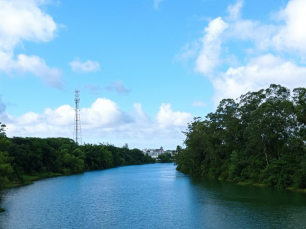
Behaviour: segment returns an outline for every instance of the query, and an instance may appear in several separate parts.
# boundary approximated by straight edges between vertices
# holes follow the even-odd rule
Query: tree
[[[6,126],[0,122],[0,189],[2,189],[10,179],[13,172],[13,167],[12,169],[11,163],[12,159],[5,150],[6,148],[10,143],[6,136],[5,131]]]
[[[186,137],[185,142],[186,148],[177,150],[178,152],[175,157],[177,165],[177,169],[186,173],[211,177],[215,177],[237,181],[250,181],[262,183],[281,188],[292,186],[302,188],[306,187],[306,181],[305,177],[306,171],[306,149],[305,145],[306,139],[306,88],[297,88],[293,90],[293,95],[290,94],[290,90],[280,85],[271,84],[270,87],[254,92],[249,92],[241,96],[236,101],[232,99],[223,99],[220,103],[215,112],[209,113],[202,122],[200,117],[195,118],[193,122],[188,124],[188,128],[184,133]]]
[[[173,158],[171,154],[169,153],[165,153],[158,155],[158,158],[160,162],[164,163],[168,163],[173,161]]]

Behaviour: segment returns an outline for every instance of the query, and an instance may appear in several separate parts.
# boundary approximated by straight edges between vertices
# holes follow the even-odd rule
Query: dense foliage
[[[306,183],[306,88],[294,88],[292,95],[288,89],[279,85],[272,84],[269,88],[260,90],[256,92],[249,92],[243,95],[238,100],[228,99],[222,100],[214,113],[209,113],[204,120],[196,117],[193,122],[188,125],[188,129],[184,133],[186,137],[185,142],[186,148],[178,151],[176,157],[177,169],[185,173],[231,180],[238,182],[243,181],[258,183],[280,188],[292,187],[306,189]]]
[[[174,161],[172,160],[174,160],[172,155],[169,153],[166,153],[158,155],[158,158],[157,158],[159,162],[164,163],[169,163]]]
[[[80,173],[85,171],[106,169],[112,167],[128,165],[132,165],[150,163],[156,162],[152,157],[145,155],[138,149],[129,149],[126,145],[120,148],[109,144],[98,144],[100,145],[87,144],[78,146],[73,140],[66,138],[23,138],[19,137],[7,138],[5,134],[5,125],[0,123],[0,190],[10,185],[27,183],[27,181],[32,179],[64,174],[66,175],[76,173]],[[4,210],[0,206],[0,212]],[[0,201],[1,203],[1,194]]]
[[[156,162],[150,156],[144,155],[139,149],[129,149],[125,146],[120,148],[107,144],[98,144],[100,145],[87,144],[78,146],[73,140],[66,138],[23,138],[19,137],[7,138],[4,131],[5,125],[0,130],[0,188],[12,182],[22,183],[25,176],[44,174],[67,174],[80,173],[85,171],[105,169],[111,167],[149,163]]]

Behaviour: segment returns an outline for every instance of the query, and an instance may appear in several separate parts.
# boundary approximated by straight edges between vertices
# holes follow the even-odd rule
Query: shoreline
[[[306,194],[306,189],[299,189],[292,187],[282,188],[272,187],[265,184],[250,182],[252,181],[244,181],[234,182],[236,181],[225,179],[227,180],[221,179],[218,178],[218,180],[222,181],[226,181],[238,184],[239,185],[250,185],[259,187],[272,188],[282,190],[288,190],[292,191]]]
[[[300,189],[292,187],[282,188],[272,187],[265,184],[257,183],[250,181],[242,181],[236,182],[232,180],[229,179],[215,178],[204,176],[188,174],[181,172],[189,176],[197,177],[201,177],[209,179],[215,179],[219,181],[225,181],[237,184],[238,185],[250,185],[259,187],[272,188],[282,190],[286,190],[301,193],[306,194],[306,189]],[[182,171],[178,170],[176,170],[180,172]]]
[[[40,173],[32,175],[24,175],[22,176],[24,181],[22,183],[14,181],[6,185],[0,192],[2,192],[8,189],[16,188],[33,184],[36,181],[45,179],[50,178],[63,176],[67,176],[79,174],[82,174],[86,172],[95,171],[100,171],[113,168],[117,168],[115,167],[110,167],[110,168],[94,170],[87,170],[80,173],[67,174],[55,173],[52,172]],[[5,209],[1,207],[1,204],[2,198],[0,194],[0,214],[6,211]],[[150,163],[145,163],[141,164],[134,164],[137,165],[152,164]],[[128,165],[122,165],[125,166],[130,166]]]

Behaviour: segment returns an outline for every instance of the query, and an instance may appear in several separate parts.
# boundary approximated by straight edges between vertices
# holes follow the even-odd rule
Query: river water
[[[6,191],[2,205],[7,210],[0,215],[0,229],[13,228],[83,228],[170,228],[306,228],[306,194],[289,191],[250,186],[243,186],[228,182],[187,176],[175,170],[175,166],[171,164],[150,164],[144,165],[120,167],[101,171],[87,172],[83,174],[52,178],[38,181],[31,185],[12,189]]]

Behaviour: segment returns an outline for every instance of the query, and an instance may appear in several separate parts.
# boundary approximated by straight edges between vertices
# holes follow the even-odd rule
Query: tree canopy
[[[126,147],[118,147],[108,144],[93,144],[77,145],[72,139],[66,138],[50,138],[20,137],[6,138],[4,130],[4,124],[0,130],[0,184],[2,187],[11,182],[16,182],[23,183],[23,175],[34,175],[47,173],[60,174],[72,174],[92,170],[100,170],[118,166],[151,163],[156,161],[149,156],[145,155],[138,149],[129,149]]]
[[[184,133],[186,137],[184,143],[187,147],[176,154],[177,169],[185,173],[231,180],[236,181],[245,181],[264,184],[275,187],[284,188],[289,187],[306,188],[306,88],[296,88],[291,95],[290,90],[280,85],[271,84],[269,88],[241,95],[237,100],[229,99],[223,99],[220,103],[215,112],[209,113],[203,121],[199,116],[188,124],[188,128]]]

